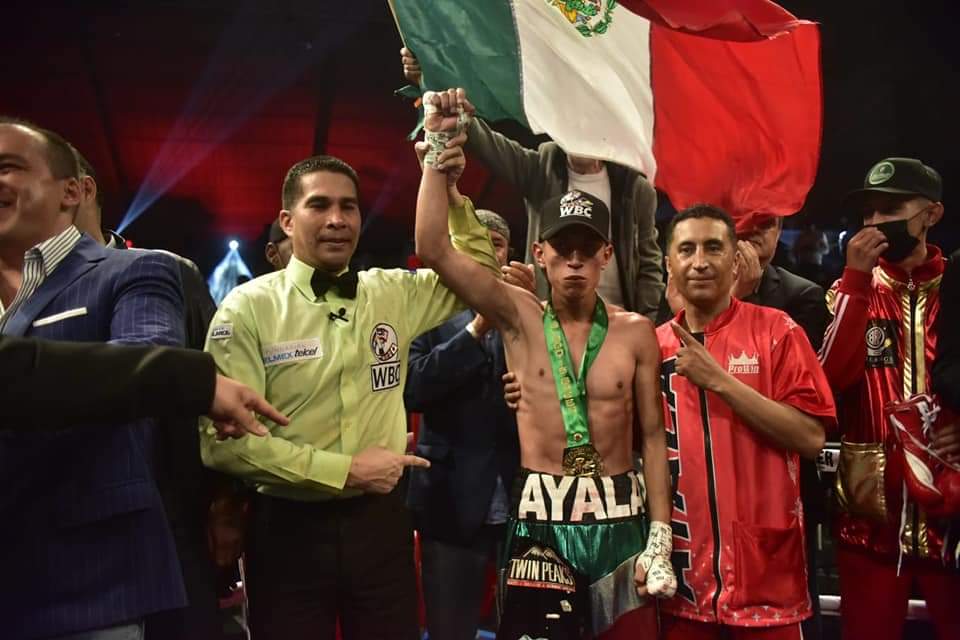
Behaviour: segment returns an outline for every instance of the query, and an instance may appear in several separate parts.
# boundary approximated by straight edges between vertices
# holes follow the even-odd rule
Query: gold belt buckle
[[[603,462],[599,453],[592,444],[587,444],[575,447],[569,447],[564,450],[562,465],[564,475],[583,477],[600,477],[603,472]]]

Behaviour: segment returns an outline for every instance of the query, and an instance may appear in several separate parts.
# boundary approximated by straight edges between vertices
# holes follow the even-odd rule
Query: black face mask
[[[906,220],[899,220],[870,225],[878,229],[886,236],[889,246],[883,253],[882,257],[889,262],[894,263],[900,262],[909,256],[919,244],[919,239],[911,235],[908,230],[908,222],[914,218]]]

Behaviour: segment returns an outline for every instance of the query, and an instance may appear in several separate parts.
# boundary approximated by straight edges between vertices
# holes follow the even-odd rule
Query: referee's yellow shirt
[[[464,308],[432,270],[373,269],[359,272],[356,299],[345,299],[332,289],[319,299],[310,287],[313,268],[293,257],[285,270],[264,275],[234,289],[223,301],[209,328],[205,350],[212,354],[221,373],[253,388],[291,419],[286,428],[267,422],[271,435],[218,441],[209,419],[201,419],[201,453],[206,466],[243,478],[263,494],[308,501],[358,494],[344,487],[353,455],[374,444],[402,453],[406,442],[406,417],[403,400],[409,346],[412,340]],[[471,202],[467,199],[463,207],[449,209],[449,223],[453,245],[499,275],[499,269],[487,230],[478,222]],[[345,320],[330,318],[329,313],[338,315],[343,308]]]

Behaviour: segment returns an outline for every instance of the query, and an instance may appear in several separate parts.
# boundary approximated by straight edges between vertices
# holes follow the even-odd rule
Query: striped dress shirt
[[[73,249],[82,236],[75,226],[71,225],[62,232],[44,241],[29,249],[24,255],[24,262],[21,285],[9,308],[5,308],[0,300],[0,332],[2,332],[7,322],[22,304],[27,301],[63,260]]]

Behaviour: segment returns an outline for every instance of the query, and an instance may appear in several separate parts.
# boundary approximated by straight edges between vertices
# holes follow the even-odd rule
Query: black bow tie
[[[329,272],[318,269],[316,269],[311,279],[311,284],[313,291],[317,297],[322,297],[332,288],[336,288],[341,297],[352,299],[356,297],[358,279],[356,273],[351,271],[347,271],[339,276],[334,275]]]

